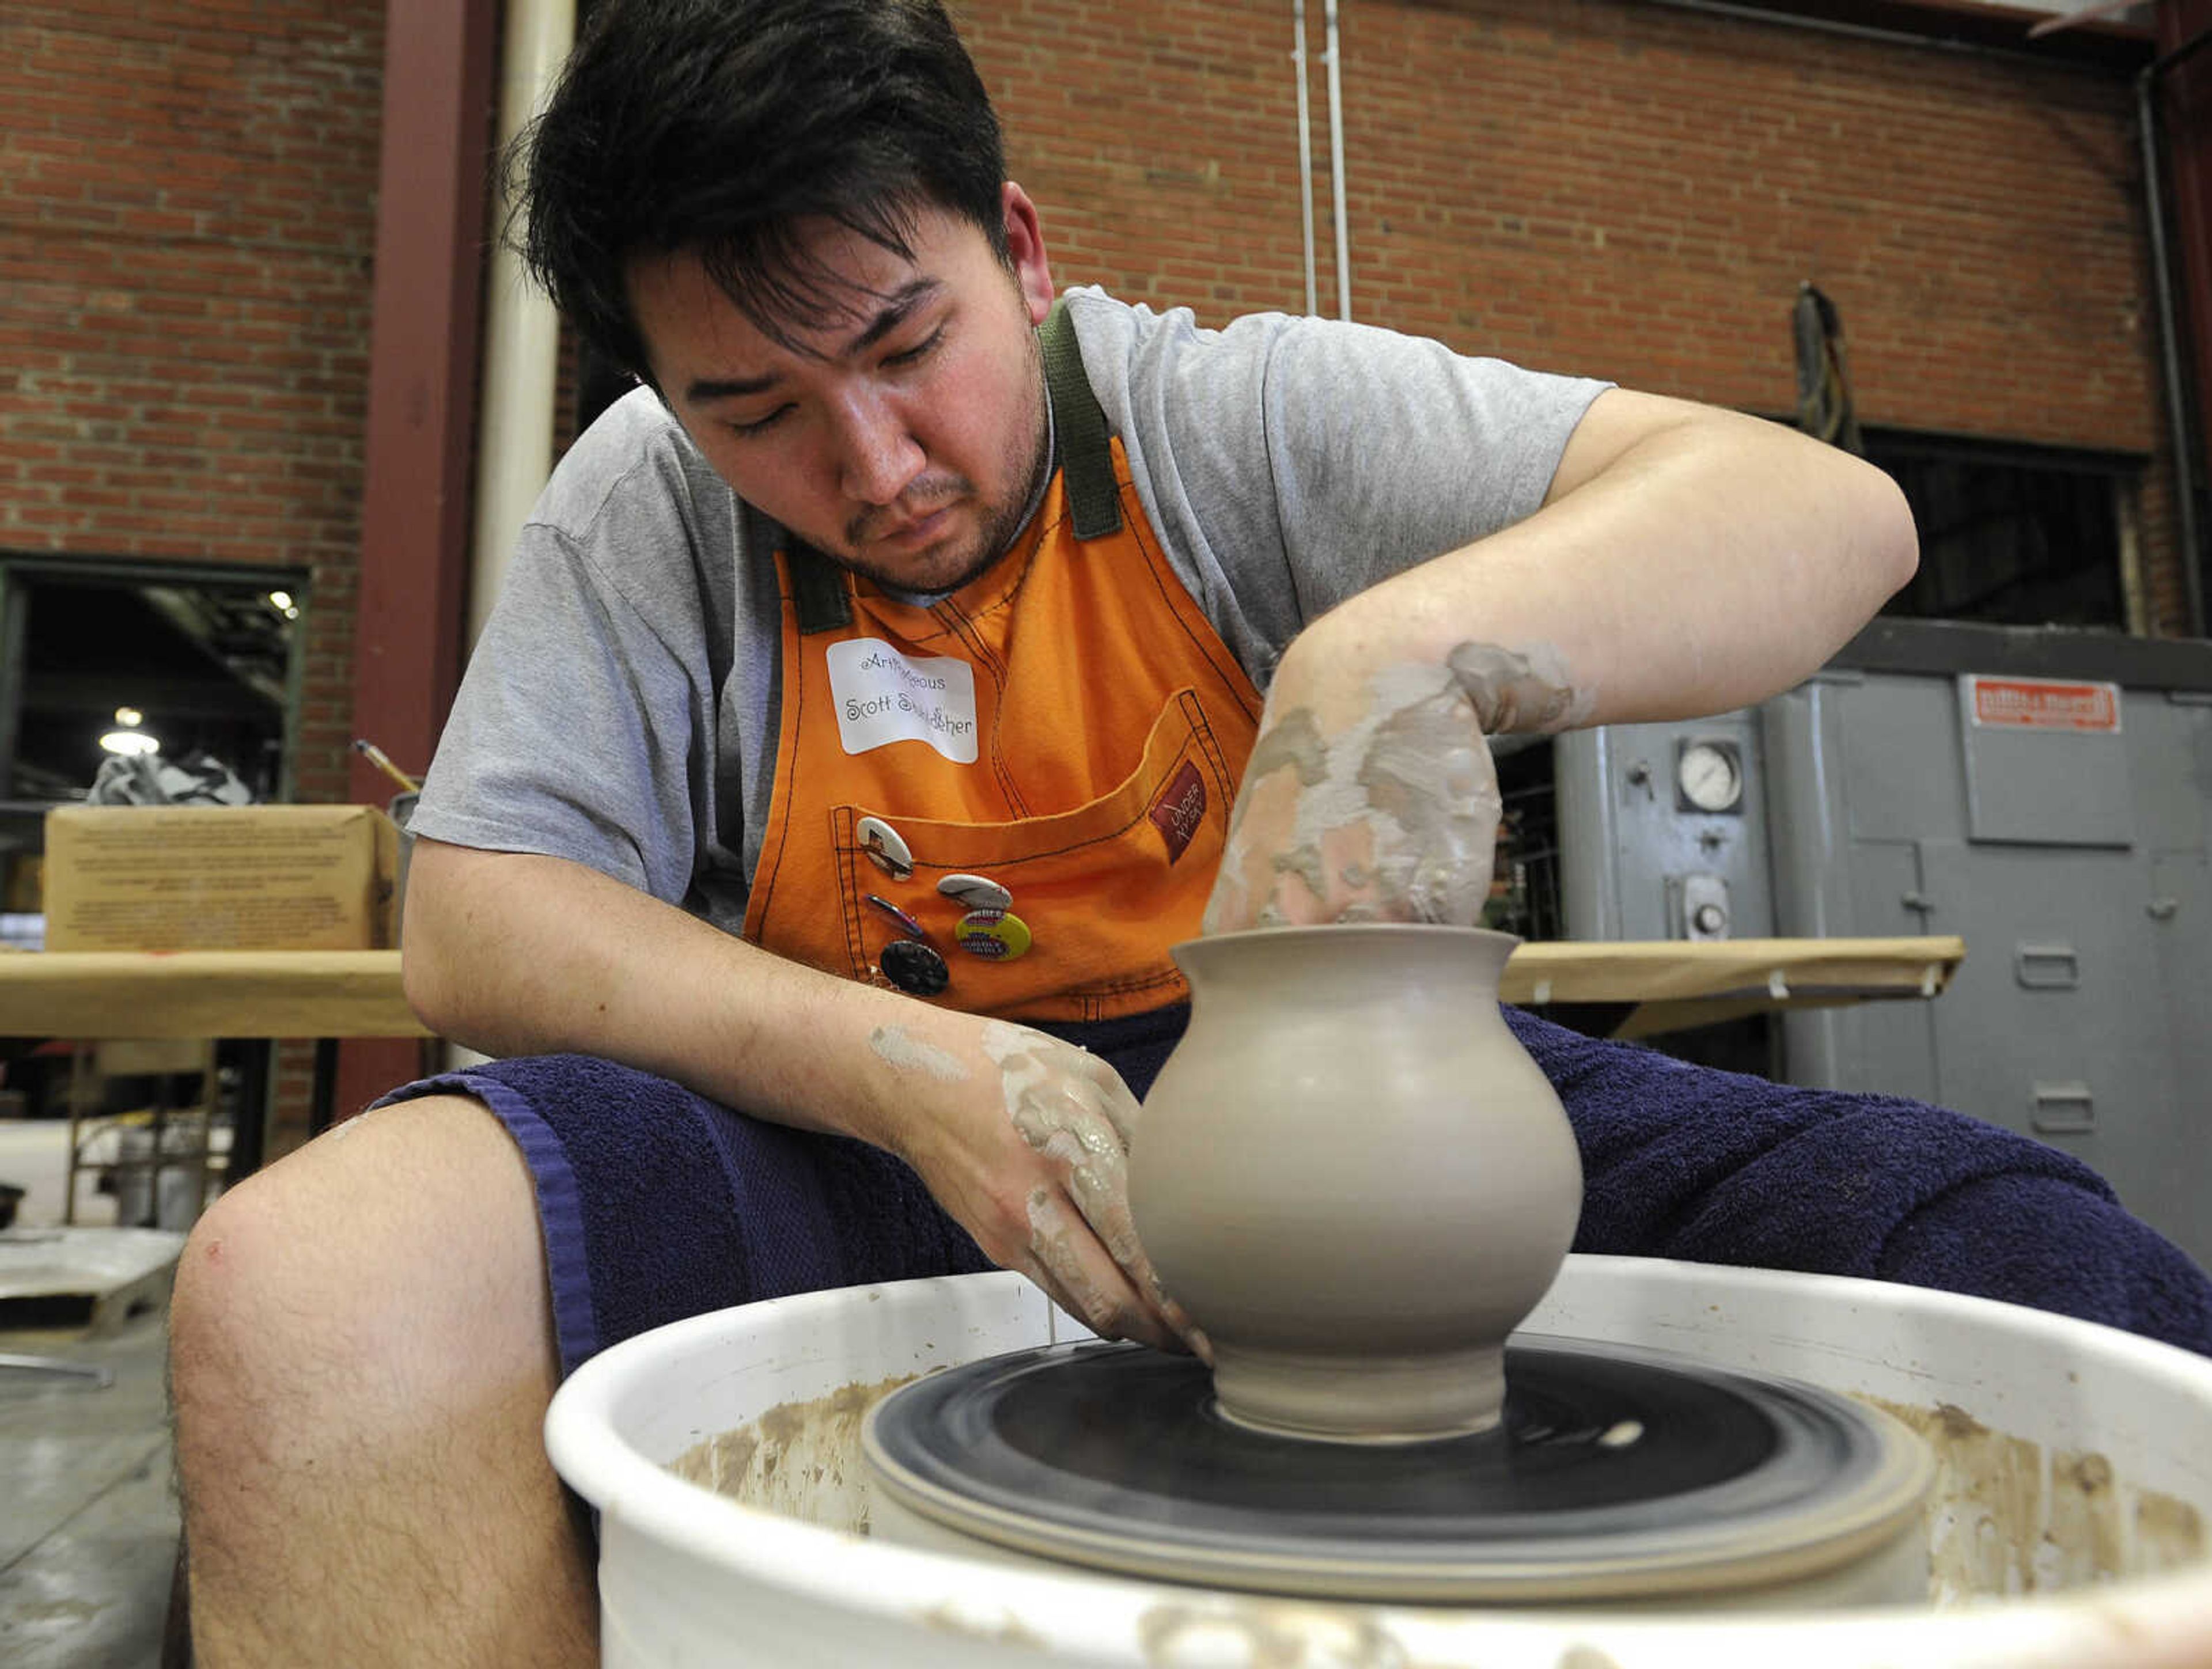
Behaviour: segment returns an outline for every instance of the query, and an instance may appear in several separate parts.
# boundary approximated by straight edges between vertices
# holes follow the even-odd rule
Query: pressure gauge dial
[[[1729,740],[1693,740],[1682,743],[1677,761],[1677,786],[1680,809],[1714,814],[1739,812],[1741,806],[1744,782],[1739,745]]]

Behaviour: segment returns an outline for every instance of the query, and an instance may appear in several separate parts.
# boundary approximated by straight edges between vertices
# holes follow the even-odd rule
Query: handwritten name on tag
[[[906,655],[882,640],[863,638],[832,644],[825,652],[842,747],[849,756],[908,739],[925,743],[953,763],[971,763],[978,757],[978,731],[973,668],[964,660],[946,657],[918,658]]]

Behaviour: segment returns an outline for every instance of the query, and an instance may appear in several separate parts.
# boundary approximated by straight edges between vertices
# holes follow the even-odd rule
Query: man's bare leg
[[[541,1423],[557,1375],[542,1245],[529,1174],[514,1144],[488,1110],[466,1097],[433,1097],[369,1113],[319,1139],[220,1199],[191,1235],[179,1266],[172,1311],[172,1367],[196,1657],[204,1669],[242,1664],[539,1666],[595,1660],[595,1599],[591,1567],[542,1446]]]

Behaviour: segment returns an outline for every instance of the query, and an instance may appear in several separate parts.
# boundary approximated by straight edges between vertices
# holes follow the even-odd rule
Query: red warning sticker
[[[2114,683],[1969,676],[1970,713],[1975,725],[2074,731],[2118,732],[2121,727],[2119,687]]]

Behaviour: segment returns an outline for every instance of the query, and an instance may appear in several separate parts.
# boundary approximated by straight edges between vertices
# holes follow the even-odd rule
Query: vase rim
[[[1328,943],[1342,944],[1348,938],[1427,938],[1440,943],[1453,938],[1469,944],[1492,942],[1513,948],[1524,942],[1519,936],[1489,928],[1443,924],[1408,922],[1341,922],[1309,925],[1259,927],[1200,937],[1173,946],[1176,951],[1205,945],[1266,943],[1281,946],[1310,942],[1326,934]]]

